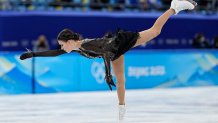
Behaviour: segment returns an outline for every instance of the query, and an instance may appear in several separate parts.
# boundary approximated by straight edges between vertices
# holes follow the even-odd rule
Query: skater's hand
[[[114,83],[111,75],[106,75],[105,78],[106,81],[111,91],[112,91],[112,87],[111,86],[117,87],[116,86]]]
[[[33,55],[33,52],[26,52],[22,54],[21,54],[20,58],[21,60],[25,60],[25,59],[33,57],[34,53]]]

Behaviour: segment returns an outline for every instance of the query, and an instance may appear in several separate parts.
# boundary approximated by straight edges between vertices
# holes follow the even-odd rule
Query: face
[[[75,45],[75,41],[70,41],[66,42],[59,40],[58,41],[59,45],[60,45],[62,50],[67,51],[65,52],[69,53],[73,50],[76,49]]]
[[[47,43],[46,42],[46,37],[44,35],[40,35],[37,40],[39,44]]]

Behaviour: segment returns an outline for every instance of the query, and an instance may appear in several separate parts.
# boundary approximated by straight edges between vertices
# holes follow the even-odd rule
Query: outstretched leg
[[[191,9],[189,10],[194,9],[194,7],[198,4],[192,0],[173,0],[171,4],[171,8],[164,13],[159,17],[151,28],[140,32],[139,31],[140,37],[137,41],[135,45],[132,47],[135,47],[139,45],[143,44],[151,40],[156,37],[160,34],[163,27],[167,21],[170,17],[171,16],[174,14],[176,14],[181,11],[184,10]]]

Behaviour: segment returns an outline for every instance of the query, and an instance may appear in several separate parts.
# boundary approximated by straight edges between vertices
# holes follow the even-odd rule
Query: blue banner
[[[217,51],[210,52],[200,51],[190,51],[170,52],[163,51],[159,52],[154,52],[134,53],[130,53],[126,58],[126,66],[127,84],[127,88],[145,88],[174,87],[197,86],[213,85],[217,85],[218,79],[217,74],[218,76],[218,56]],[[135,59],[140,59],[140,62],[135,62],[134,58]]]
[[[109,90],[109,89],[104,79],[105,75],[105,69],[103,60],[99,58],[93,59],[89,59],[76,54],[68,54],[57,57],[45,57],[26,60],[23,61],[19,60],[19,53],[0,53],[0,94],[13,93],[33,93],[31,92],[40,93],[63,92],[88,91],[105,90]],[[183,50],[179,51],[134,51],[128,52],[125,56],[125,64],[126,86],[127,89],[157,88],[176,87],[203,86],[209,86],[218,85],[218,51],[208,50],[204,50],[188,51]],[[115,76],[113,77],[115,82],[116,82]]]
[[[31,60],[20,61],[19,58],[18,53],[0,53],[0,94],[8,94],[15,93],[19,94],[28,93],[32,93],[32,64]]]
[[[80,79],[81,72],[80,69],[80,57],[77,55],[70,55],[66,54],[68,55],[63,55],[59,57],[36,58],[35,59],[35,77],[36,83],[41,86],[36,86],[36,93],[51,92],[66,92],[79,91]],[[45,88],[49,88],[49,90],[45,90]],[[44,88],[42,89],[42,85]]]

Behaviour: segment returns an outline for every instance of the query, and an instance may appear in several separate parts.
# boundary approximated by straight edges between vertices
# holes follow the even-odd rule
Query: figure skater
[[[167,21],[173,14],[177,14],[183,10],[190,10],[194,9],[197,3],[192,0],[172,0],[170,9],[169,9],[159,17],[151,28],[138,32],[127,31],[119,30],[113,35],[108,35],[101,38],[87,39],[80,39],[80,35],[68,29],[65,29],[60,32],[57,37],[58,42],[62,49],[44,51],[42,52],[35,52],[29,51],[22,54],[19,58],[22,60],[33,57],[51,57],[61,55],[67,53],[73,52],[77,52],[86,57],[90,58],[94,58],[99,57],[103,58],[105,65],[105,74],[106,72],[105,78],[108,85],[111,90],[113,90],[111,86],[115,86],[112,77],[110,70],[110,62],[112,62],[112,69],[115,75],[116,79],[116,84],[117,92],[119,103],[119,119],[122,120],[126,111],[125,106],[125,86],[124,63],[124,53],[133,48],[142,44],[146,43],[156,37],[160,34],[163,27]]]

